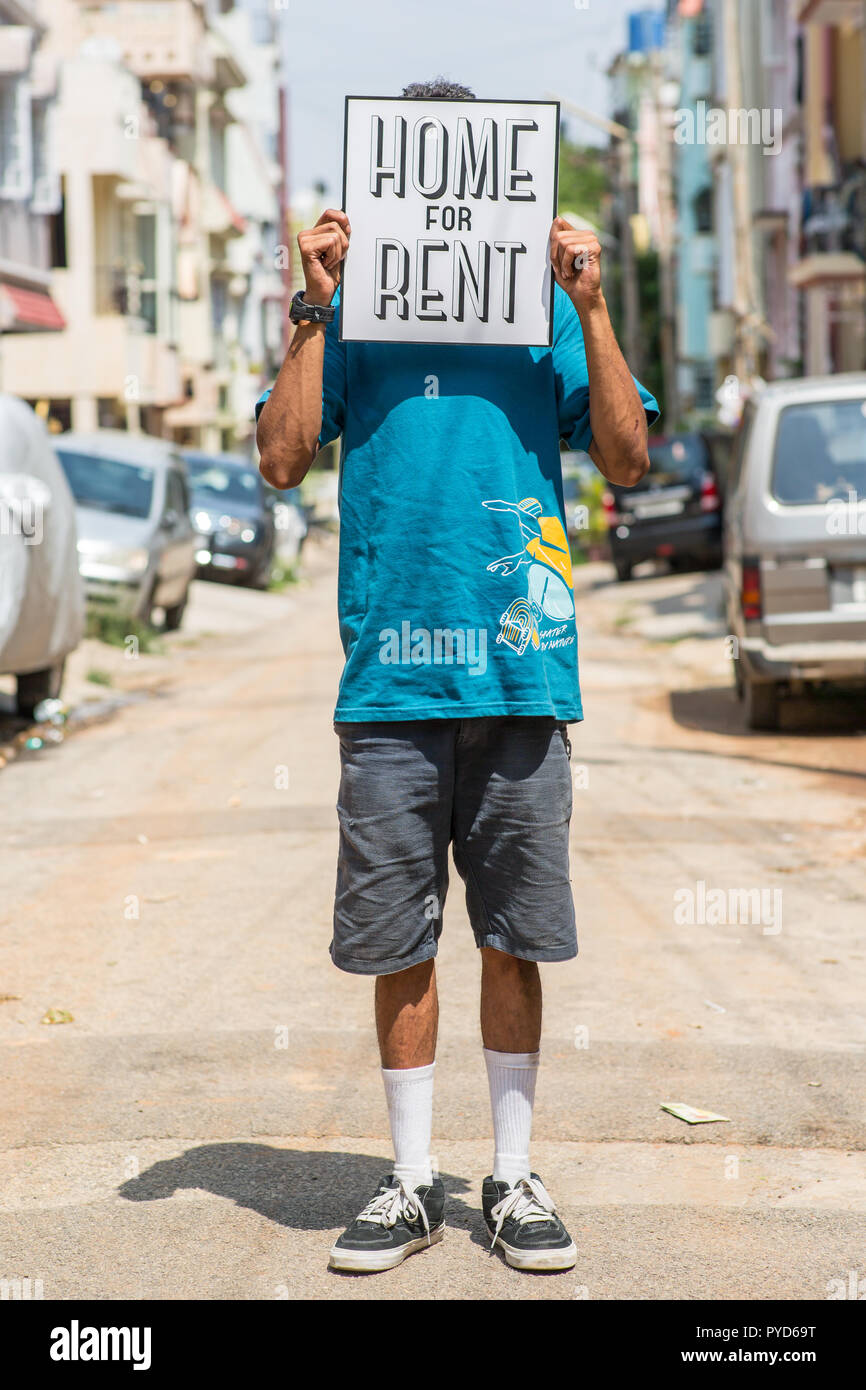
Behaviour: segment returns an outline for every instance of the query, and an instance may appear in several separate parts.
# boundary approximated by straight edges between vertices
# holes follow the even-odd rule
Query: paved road
[[[602,566],[579,574],[586,723],[574,732],[573,878],[583,945],[578,962],[545,967],[546,1023],[534,1155],[579,1244],[578,1268],[563,1275],[523,1276],[487,1254],[479,1209],[479,1182],[490,1166],[488,1105],[477,1021],[477,961],[459,891],[452,887],[439,963],[443,1004],[433,1147],[451,1197],[446,1243],[377,1279],[328,1273],[328,1244],[387,1167],[387,1125],[370,1022],[370,982],[335,972],[327,956],[335,850],[336,749],[330,719],[339,666],[332,552],[312,552],[308,583],[286,596],[232,593],[222,629],[219,590],[199,596],[198,640],[173,650],[161,692],[0,773],[0,996],[1,1105],[0,1277],[42,1279],[45,1297],[642,1299],[825,1298],[828,1281],[866,1273],[866,1126],[864,1122],[864,753],[857,717],[832,735],[747,736],[728,691],[713,577],[644,578],[629,586],[611,585]],[[773,914],[758,922],[683,922],[685,899],[711,889],[764,891]],[[662,1101],[683,1101],[730,1116],[730,1123],[691,1128],[659,1110]],[[74,1023],[41,1025],[46,1009],[68,1009]]]

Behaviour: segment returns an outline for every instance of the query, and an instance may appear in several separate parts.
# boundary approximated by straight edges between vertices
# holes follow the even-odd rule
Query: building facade
[[[51,0],[51,23],[42,40],[58,74],[55,158],[59,185],[50,281],[66,325],[41,350],[21,333],[6,337],[7,388],[27,398],[59,428],[115,427],[142,430],[209,450],[234,449],[251,437],[254,386],[268,374],[280,342],[262,305],[276,288],[263,257],[277,239],[282,175],[269,136],[278,126],[279,63],[274,43],[262,42],[248,9],[229,0]],[[241,175],[243,166],[259,171],[257,177]]]
[[[56,69],[45,46],[46,31],[35,0],[0,0],[0,390],[10,390],[5,370],[9,335],[44,334],[60,331],[66,322],[51,294],[52,239],[55,229],[54,219],[60,205],[60,187],[53,155],[53,135],[55,127]]]

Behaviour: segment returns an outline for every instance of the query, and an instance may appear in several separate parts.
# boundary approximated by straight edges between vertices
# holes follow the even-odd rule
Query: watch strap
[[[333,322],[336,312],[336,308],[333,304],[327,305],[310,304],[304,301],[305,290],[298,290],[292,298],[290,310],[290,318],[293,323],[310,322],[327,324]]]

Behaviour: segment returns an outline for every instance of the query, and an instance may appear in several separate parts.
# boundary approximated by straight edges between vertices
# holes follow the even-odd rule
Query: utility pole
[[[680,404],[678,387],[675,261],[675,216],[671,128],[666,118],[667,106],[663,103],[661,75],[657,63],[650,57],[653,67],[653,103],[655,108],[659,199],[659,266],[661,317],[660,331],[664,388],[663,415],[665,432],[670,433],[678,428],[680,421]]]
[[[733,266],[734,274],[734,307],[737,320],[735,331],[735,373],[743,385],[748,384],[757,373],[757,355],[755,344],[758,308],[752,232],[752,217],[748,162],[748,147],[739,143],[730,143],[728,149],[732,173],[734,228]],[[738,5],[737,0],[723,0],[723,29],[727,83],[727,101],[729,109],[739,110],[743,107]]]

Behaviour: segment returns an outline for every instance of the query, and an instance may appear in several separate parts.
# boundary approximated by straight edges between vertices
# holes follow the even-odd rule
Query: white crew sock
[[[484,1048],[491,1097],[495,1150],[493,1176],[495,1180],[508,1182],[512,1186],[521,1179],[530,1177],[529,1148],[539,1053],[502,1053]]]
[[[408,1069],[382,1069],[387,1104],[395,1156],[394,1175],[410,1188],[431,1183],[433,1178],[430,1154],[431,1141],[434,1064]]]

